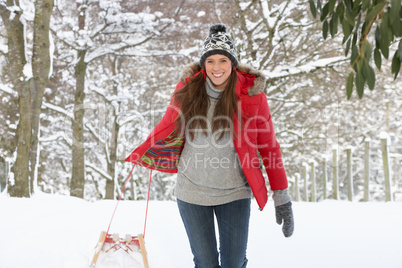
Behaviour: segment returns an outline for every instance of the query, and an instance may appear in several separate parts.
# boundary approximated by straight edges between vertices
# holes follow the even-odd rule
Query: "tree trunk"
[[[85,82],[86,66],[85,59],[86,51],[82,50],[78,52],[78,56],[79,60],[75,67],[76,88],[75,93],[74,111],[73,132],[72,157],[72,175],[70,189],[70,195],[73,196],[83,198],[84,194],[85,178],[85,158],[84,154],[85,150],[84,145],[84,127],[83,123],[85,110],[84,106],[85,92]]]
[[[115,183],[117,183],[117,178],[115,172],[117,156],[117,148],[118,142],[119,124],[117,123],[117,119],[119,111],[120,106],[118,102],[116,104],[110,103],[113,109],[113,125],[111,129],[111,138],[109,151],[110,153],[107,170],[112,180],[107,180],[106,185],[106,194],[105,199],[114,199],[115,193]],[[117,57],[113,57],[115,58],[111,61],[112,67],[112,73],[115,77],[118,73],[116,69]],[[113,85],[113,93],[116,97],[118,94],[118,90],[117,85]]]
[[[53,0],[36,0],[35,5],[34,34],[33,45],[32,67],[33,77],[33,81],[31,89],[31,93],[32,97],[31,101],[32,131],[30,158],[30,165],[31,169],[30,171],[31,193],[33,193],[34,185],[37,175],[37,163],[39,154],[38,149],[39,131],[41,107],[44,91],[48,81],[49,76],[50,64],[49,41],[49,26],[53,5]]]
[[[110,180],[107,180],[106,187],[106,194],[105,198],[108,199],[114,199],[115,189],[115,181],[117,180],[115,172],[116,161],[117,151],[117,146],[119,129],[119,125],[117,122],[117,113],[116,109],[118,109],[118,103],[117,105],[116,103],[117,107],[114,107],[113,111],[114,111],[113,117],[114,119],[114,123],[112,128],[112,132],[109,151],[110,151],[110,157],[109,155],[110,160],[108,163],[108,174],[114,179]]]
[[[30,197],[29,182],[29,157],[31,137],[31,132],[32,128],[31,124],[30,107],[30,91],[29,86],[30,82],[26,83],[19,83],[15,86],[18,88],[19,98],[18,100],[20,116],[19,123],[17,129],[17,156],[16,160],[14,164],[14,183],[9,184],[8,193],[9,191],[10,196],[19,197]]]
[[[73,134],[72,155],[72,175],[70,187],[70,195],[81,198],[84,198],[85,176],[85,163],[84,132],[84,119],[85,109],[84,105],[85,93],[85,79],[87,64],[85,61],[85,57],[87,52],[86,50],[78,50],[77,53],[78,61],[75,67],[75,72],[76,86],[74,108]],[[85,6],[77,2],[77,9],[79,10],[78,25],[80,30],[85,28]]]
[[[25,78],[23,74],[23,70],[26,63],[25,52],[24,30],[25,26],[21,23],[20,18],[23,11],[13,11],[12,13],[6,8],[10,6],[19,5],[18,1],[7,0],[6,6],[0,4],[0,13],[7,30],[8,48],[8,54],[9,76],[14,89],[18,92],[19,115],[20,117],[16,133],[17,147],[17,157],[13,167],[14,175],[13,180],[9,180],[8,193],[14,197],[29,197],[29,155],[31,136],[31,119],[29,114],[30,106],[30,92]]]

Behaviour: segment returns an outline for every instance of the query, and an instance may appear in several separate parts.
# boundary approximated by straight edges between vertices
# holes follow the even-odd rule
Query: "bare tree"
[[[17,129],[17,153],[15,162],[13,167],[14,171],[14,175],[13,179],[9,181],[8,191],[11,196],[24,197],[30,197],[30,186],[32,191],[33,185],[30,181],[30,168],[34,169],[36,162],[30,167],[31,141],[33,143],[36,150],[37,138],[32,138],[32,133],[37,136],[41,100],[43,95],[43,91],[48,79],[50,60],[48,46],[49,48],[49,33],[48,28],[51,12],[53,5],[53,1],[38,0],[35,3],[34,35],[33,48],[32,65],[27,65],[25,39],[26,19],[22,16],[24,11],[21,8],[18,1],[9,0],[5,3],[0,3],[0,13],[7,30],[8,50],[9,77],[14,88],[18,93],[19,117],[19,121]],[[28,71],[32,69],[32,76]]]
[[[36,0],[35,5],[34,34],[33,45],[32,68],[33,75],[31,83],[30,82],[31,100],[32,132],[30,154],[30,171],[31,193],[32,193],[37,182],[37,168],[39,152],[38,146],[40,131],[40,116],[43,97],[45,88],[48,82],[50,76],[51,62],[50,48],[49,29],[50,20],[53,8],[53,0]]]
[[[70,195],[83,198],[84,194],[85,176],[85,161],[84,138],[84,118],[85,110],[84,106],[85,92],[85,79],[87,66],[87,62],[85,61],[85,57],[89,49],[84,47],[76,49],[77,57],[77,62],[75,66],[75,77],[76,85],[75,89],[74,108],[73,133],[72,160],[72,172],[70,188]],[[85,27],[87,5],[86,0],[81,3],[77,2],[78,16],[78,29],[82,31]]]
[[[70,195],[83,198],[84,194],[85,178],[86,173],[85,169],[86,165],[85,160],[85,135],[86,125],[85,121],[86,105],[85,100],[87,92],[87,88],[88,68],[96,62],[102,62],[106,56],[111,55],[116,57],[125,56],[135,56],[135,48],[139,47],[143,47],[151,40],[159,35],[171,22],[167,20],[163,21],[157,16],[139,12],[135,13],[128,13],[123,16],[124,12],[118,4],[114,5],[102,5],[98,3],[87,1],[81,1],[77,6],[77,10],[71,12],[78,15],[77,30],[72,27],[61,24],[53,28],[56,39],[60,41],[73,57],[75,85],[74,110],[74,118],[72,122],[73,135],[72,148],[72,174],[70,186]],[[114,189],[114,178],[114,174],[109,174],[113,181],[108,181],[108,185],[107,189]],[[109,163],[109,173],[114,173],[114,169],[113,164]],[[73,37],[69,38],[62,34],[64,32],[73,33]],[[108,192],[107,197],[114,197],[114,191]],[[63,3],[69,10],[68,3]],[[114,148],[117,145],[111,144]]]

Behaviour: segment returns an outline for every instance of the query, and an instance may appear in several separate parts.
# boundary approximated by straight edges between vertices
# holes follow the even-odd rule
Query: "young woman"
[[[175,193],[179,210],[187,233],[194,258],[195,268],[242,268],[247,266],[246,250],[247,246],[250,212],[250,200],[253,193],[261,211],[267,202],[267,188],[260,166],[265,167],[273,194],[277,224],[283,224],[283,232],[286,237],[291,236],[294,228],[293,215],[290,198],[287,191],[288,185],[279,144],[276,139],[266,96],[264,92],[265,78],[259,71],[238,64],[236,47],[225,26],[218,23],[210,28],[210,32],[203,45],[200,61],[185,68],[182,78],[178,84],[166,113],[147,138],[126,160],[139,165],[165,172],[178,173]],[[218,224],[219,234],[219,252],[217,246],[214,221],[215,216]]]

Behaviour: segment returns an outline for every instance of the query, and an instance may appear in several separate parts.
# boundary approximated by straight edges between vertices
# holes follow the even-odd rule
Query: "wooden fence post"
[[[370,139],[366,139],[365,144],[364,166],[364,201],[367,202],[369,201],[369,188],[370,170]]]
[[[384,167],[384,173],[385,193],[385,201],[392,201],[392,196],[391,183],[390,176],[389,155],[389,146],[388,142],[389,138],[388,133],[381,133],[381,145],[382,155]]]
[[[337,147],[333,147],[333,168],[333,197],[335,200],[339,200],[339,194],[338,175],[338,149]]]
[[[288,193],[293,201],[294,199],[295,201],[294,192],[295,192],[294,189],[295,186],[293,181],[289,180],[288,181]]]
[[[312,162],[310,163],[311,171],[310,169],[311,175],[310,177],[312,186],[311,189],[311,202],[316,202],[316,187],[315,170],[315,164],[316,163]]]
[[[325,156],[323,159],[323,199],[325,200],[327,198],[327,194],[326,190],[327,186],[327,159]]]
[[[303,165],[303,171],[304,187],[304,201],[308,202],[308,197],[307,180],[307,166],[304,162]]]
[[[295,190],[294,197],[295,201],[300,201],[300,197],[299,184],[299,174],[296,174],[295,179],[295,183],[294,192]]]
[[[346,149],[347,155],[347,173],[348,191],[348,199],[349,201],[353,201],[353,184],[352,167],[352,150],[353,149],[350,148]]]

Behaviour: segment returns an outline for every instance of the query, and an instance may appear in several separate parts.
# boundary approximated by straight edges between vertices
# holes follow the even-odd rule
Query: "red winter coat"
[[[268,175],[271,190],[282,190],[288,187],[287,177],[283,166],[280,146],[276,138],[266,97],[263,91],[265,84],[265,78],[261,73],[246,66],[239,66],[237,70],[237,80],[236,91],[238,98],[238,106],[243,115],[243,129],[235,115],[233,119],[234,136],[233,142],[244,173],[261,210],[264,208],[268,198],[266,184],[259,165],[261,160]],[[173,106],[172,101],[162,119],[156,126],[146,140],[127,157],[125,161],[134,163],[148,168],[170,173],[177,173],[177,166],[185,141],[184,131],[177,130],[175,120],[180,114],[180,108]],[[178,83],[176,90],[180,90],[190,78],[198,74],[200,70],[198,63],[194,63],[185,69],[182,81]]]

